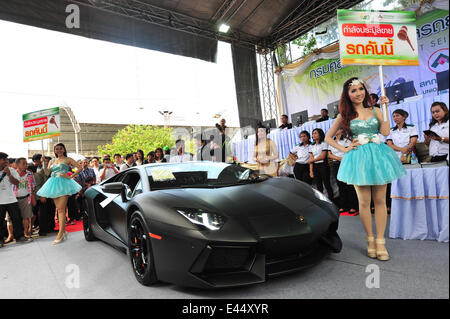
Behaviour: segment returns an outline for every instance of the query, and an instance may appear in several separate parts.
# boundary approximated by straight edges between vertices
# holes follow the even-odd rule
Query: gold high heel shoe
[[[390,257],[386,249],[385,247],[385,249],[380,251],[378,250],[376,250],[376,258],[381,261],[387,261],[391,258]],[[375,241],[377,245],[385,245],[385,243],[386,243],[384,238],[380,239],[377,238]]]
[[[373,258],[377,258],[377,253],[376,249],[372,248],[367,247],[369,248],[367,248],[367,253],[368,257]],[[371,237],[367,237],[367,242],[370,243],[375,241],[375,239],[372,235]]]
[[[62,237],[58,240],[53,241],[53,243],[51,244],[56,245],[62,243],[63,241],[67,239],[67,232],[65,232]]]

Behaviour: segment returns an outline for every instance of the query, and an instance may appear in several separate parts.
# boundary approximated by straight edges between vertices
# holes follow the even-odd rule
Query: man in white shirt
[[[119,172],[115,166],[115,165],[112,164],[110,158],[108,157],[104,157],[103,160],[103,169],[100,170],[99,175],[100,181],[103,181],[115,175]]]
[[[192,161],[193,159],[193,155],[189,153],[185,153],[185,141],[180,139],[176,141],[176,144],[177,154],[173,156],[171,156],[170,161],[170,163],[179,163],[183,162]]]
[[[12,185],[18,185],[20,176],[15,170],[8,167],[8,156],[6,153],[0,152],[0,247],[3,247],[3,240],[5,232],[3,225],[3,221],[5,218],[7,211],[13,224],[13,233],[15,238],[21,238],[24,242],[23,231],[23,227],[20,215],[20,210]]]

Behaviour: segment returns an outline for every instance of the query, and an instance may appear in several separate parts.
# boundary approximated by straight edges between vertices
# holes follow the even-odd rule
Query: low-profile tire
[[[156,283],[158,281],[156,275],[154,263],[154,259],[149,232],[139,213],[140,212],[134,212],[131,217],[128,229],[128,244],[130,260],[135,276],[139,283],[145,286],[149,286]]]
[[[83,225],[83,231],[86,241],[95,241],[96,239],[96,238],[93,233],[92,230],[89,218],[89,215],[87,211],[83,211],[82,215]]]

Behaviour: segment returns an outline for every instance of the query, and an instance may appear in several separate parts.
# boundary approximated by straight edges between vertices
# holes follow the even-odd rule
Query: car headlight
[[[317,197],[320,200],[327,202],[331,204],[332,204],[332,201],[326,196],[322,193],[315,189],[313,189],[316,199]]]
[[[191,222],[191,223],[202,226],[210,230],[219,230],[223,226],[225,222],[225,218],[219,214],[207,212],[200,209],[177,209],[177,211]]]

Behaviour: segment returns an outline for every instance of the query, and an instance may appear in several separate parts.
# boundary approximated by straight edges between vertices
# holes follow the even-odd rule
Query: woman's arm
[[[277,147],[274,141],[271,140],[270,143],[271,152],[272,156],[270,157],[269,158],[270,161],[274,161],[278,159],[279,157],[279,155]]]
[[[403,148],[399,147],[394,144],[393,144],[392,140],[388,140],[387,143],[387,145],[391,147],[393,150],[404,153],[407,153],[408,149],[407,148]]]
[[[42,163],[42,166],[45,176],[49,176],[50,174],[50,168],[52,164],[53,160],[49,160],[49,162],[46,168],[44,160]]]
[[[257,162],[257,145],[254,146],[254,147],[252,159],[254,162]]]
[[[75,179],[75,178],[82,169],[81,165],[76,162],[76,161],[71,158],[70,157],[68,161],[69,165],[76,167],[77,171],[71,175],[71,178]]]
[[[311,153],[310,161],[308,162],[312,163],[326,159],[327,151],[325,150],[324,149],[318,157],[314,158],[312,154]]]
[[[429,136],[425,134],[424,135],[424,141],[427,146],[429,146],[431,140],[430,136]]]
[[[329,145],[345,153],[351,150],[355,147],[359,145],[358,140],[354,139],[349,147],[345,147],[336,142],[333,137],[334,137],[336,133],[341,126],[343,120],[340,114],[339,114],[335,120],[332,126],[328,131],[325,138],[325,142]]]
[[[388,136],[390,133],[390,123],[388,119],[388,121],[384,121],[382,112],[379,108],[375,108],[377,117],[380,124],[380,128],[379,129],[380,133],[384,136]],[[389,116],[388,117],[389,119]]]
[[[330,151],[328,151],[328,155],[331,159],[339,161],[343,160],[342,159],[342,158],[335,155]]]
[[[408,150],[411,151],[413,150],[418,140],[418,137],[411,137],[410,140],[410,142],[408,146]]]

